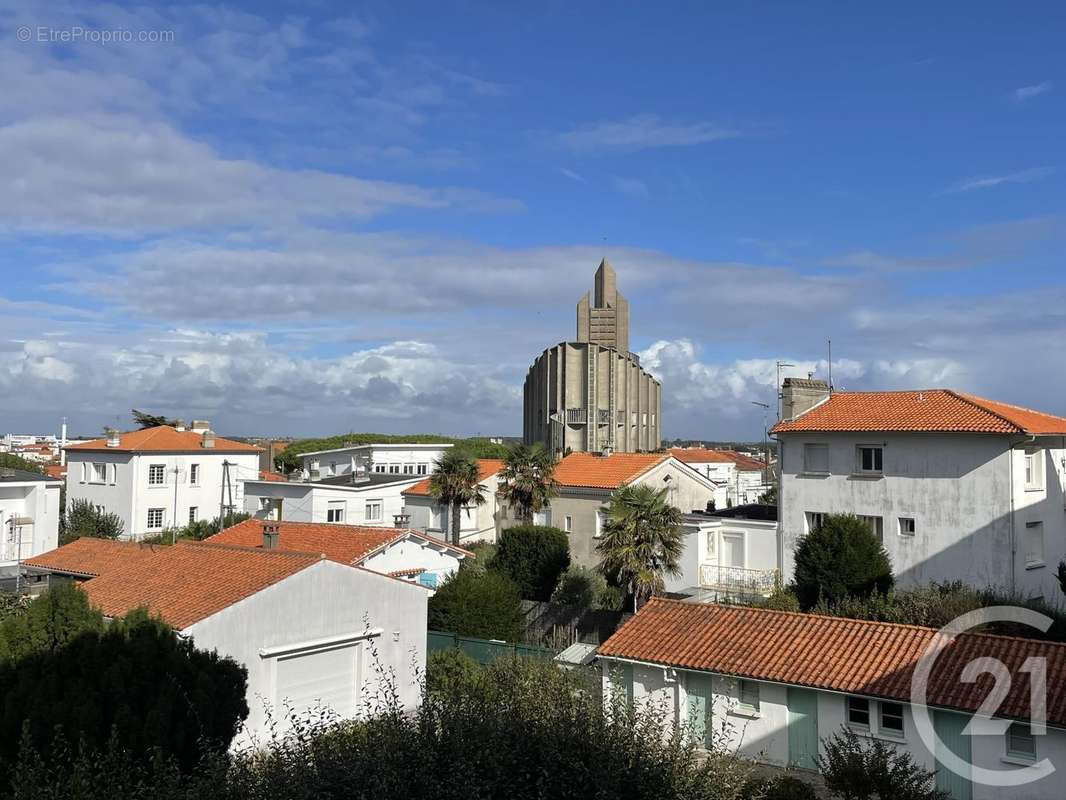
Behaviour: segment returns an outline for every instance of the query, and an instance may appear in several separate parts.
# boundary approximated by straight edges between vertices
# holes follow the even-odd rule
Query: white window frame
[[[829,514],[826,512],[815,512],[809,511],[805,513],[805,518],[807,525],[807,532],[810,533],[821,527],[824,522],[825,518]]]
[[[906,537],[914,537],[916,534],[916,519],[913,517],[898,517],[898,535]]]
[[[92,462],[88,482],[92,484],[107,484],[107,462]]]
[[[332,500],[327,502],[327,514],[326,519],[327,523],[343,524],[345,520],[346,501],[342,500]]]
[[[905,719],[904,704],[899,702],[889,701],[878,701],[878,732],[882,737],[905,739]],[[889,727],[885,723],[886,716],[899,719],[899,728]],[[886,715],[886,707],[898,706],[899,714],[893,713]]]
[[[572,532],[573,528],[573,520],[571,515],[564,515],[564,531],[568,533]]]
[[[1024,452],[1024,491],[1041,491],[1045,490],[1044,450],[1040,448],[1027,448]]]
[[[1007,757],[1029,761],[1036,761],[1036,740],[1029,724],[1018,722],[1012,722],[1005,733],[1005,748]],[[1016,745],[1020,743],[1025,744],[1024,749],[1019,749]]]
[[[149,508],[147,511],[147,521],[146,530],[163,530],[165,523],[165,508]],[[158,525],[153,524],[153,519],[158,517]]]
[[[364,520],[367,522],[384,522],[384,503],[382,499],[366,499],[364,509]],[[371,510],[375,505],[378,510],[378,516],[371,516]]]
[[[803,444],[803,470],[804,474],[815,475],[826,475],[830,474],[829,449],[828,443],[820,442],[809,442]],[[816,452],[824,452],[824,464],[817,464],[812,456]]]
[[[419,463],[417,465],[416,474],[420,475],[424,475],[428,474],[428,463]]]
[[[737,708],[741,713],[754,714],[760,713],[761,706],[760,689],[759,682],[742,679],[738,681],[738,703]]]
[[[884,474],[884,444],[857,444],[855,454],[855,474],[867,476],[880,476]],[[869,469],[864,464],[864,451],[870,451],[871,455]],[[876,463],[880,460],[880,466]]]
[[[606,516],[601,511],[597,510],[595,513],[595,526],[593,538],[598,539],[603,537],[603,531],[606,521]]]
[[[148,471],[148,486],[164,486],[166,482],[166,464],[149,464]],[[155,479],[158,470],[159,480]]]
[[[388,474],[401,474],[400,463],[390,463],[388,466]]]
[[[190,475],[190,485],[199,487],[201,466],[199,463],[194,463],[190,465],[189,477]]]
[[[189,509],[188,521],[191,523],[198,521],[198,506],[190,506]]]
[[[868,524],[871,531],[880,543],[884,543],[883,517],[871,515],[857,515],[858,519]]]
[[[1043,521],[1030,521],[1025,523],[1025,563],[1026,569],[1033,569],[1045,566],[1046,546],[1044,525]],[[1038,542],[1038,547],[1033,547],[1034,537],[1039,537],[1034,541]]]
[[[871,722],[874,711],[872,707],[872,701],[866,698],[849,695],[846,697],[845,712],[845,720],[848,727],[859,730],[868,731],[871,729]],[[866,722],[855,721],[852,717],[853,710],[860,715],[865,714],[866,718]],[[865,708],[861,707],[864,703]]]

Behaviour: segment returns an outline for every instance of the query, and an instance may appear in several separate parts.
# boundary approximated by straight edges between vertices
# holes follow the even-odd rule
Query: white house
[[[463,560],[474,557],[472,553],[423,532],[406,528],[363,527],[325,523],[291,522],[273,522],[248,519],[209,538],[209,542],[255,547],[265,547],[286,551],[320,553],[331,560],[418,583],[429,589],[434,589],[456,572]]]
[[[68,505],[76,500],[86,500],[118,516],[124,524],[124,537],[138,539],[198,520],[218,517],[221,505],[237,510],[244,506],[244,483],[259,476],[259,449],[254,446],[216,436],[205,422],[194,422],[192,429],[161,426],[124,433],[112,432],[105,438],[68,446],[65,450],[68,462],[66,484]]]
[[[313,481],[351,474],[409,475],[425,476],[432,472],[435,464],[452,445],[444,443],[406,443],[386,444],[374,443],[305,453],[301,455],[304,475]]]
[[[478,459],[479,481],[484,504],[463,507],[460,528],[460,542],[495,541],[501,512],[497,493],[498,485],[497,475],[505,464],[501,459]],[[450,508],[442,507],[439,502],[430,492],[430,480],[426,478],[403,490],[404,512],[407,518],[406,524],[410,527],[450,541],[452,520]]]
[[[739,505],[757,503],[761,497],[771,486],[767,481],[766,464],[743,453],[731,450],[713,450],[700,447],[674,447],[668,451],[672,456],[723,487],[725,500],[720,501],[716,496],[716,506],[721,509],[729,505]]]
[[[821,381],[786,379],[783,388],[783,417],[772,430],[779,442],[781,478],[779,500],[784,578],[791,579],[795,545],[829,513],[853,513],[865,519],[889,552],[898,582],[911,585],[958,579],[979,587],[994,586],[1052,599],[1061,595],[1054,571],[1066,554],[1066,495],[1063,482],[1066,453],[1066,419],[949,390],[886,392],[833,392]]]
[[[775,577],[779,574],[776,505],[751,504],[710,512],[686,514],[683,523],[684,549],[681,560],[681,576],[665,576],[665,590],[673,596],[686,597],[699,602],[708,602],[726,598],[740,599],[767,596],[773,588]]]
[[[354,717],[371,709],[375,698],[381,696],[380,675],[391,675],[401,706],[412,710],[421,698],[417,674],[425,665],[427,591],[416,584],[336,562],[317,554],[184,541],[129,558],[92,558],[91,547],[81,549],[82,566],[56,552],[41,560],[61,562],[68,574],[97,569],[101,574],[82,584],[92,604],[110,618],[144,605],[201,648],[233,658],[248,669],[247,700],[251,713],[233,746],[239,747],[269,737],[271,714],[284,734],[290,716],[321,706],[342,717]]]
[[[875,738],[911,755],[918,764],[936,773],[936,785],[957,800],[1050,800],[1062,797],[1061,778],[1053,773],[1021,786],[995,785],[978,770],[992,770],[1000,776],[1048,761],[1055,766],[1066,764],[1066,698],[1057,682],[1048,683],[1046,730],[1030,724],[1030,697],[1027,659],[1046,659],[1048,676],[1066,671],[1066,644],[964,632],[934,660],[925,705],[911,705],[911,686],[918,657],[938,641],[932,628],[654,598],[599,648],[605,693],[624,692],[634,703],[654,703],[699,742],[738,753],[769,765],[813,772],[827,740],[847,726],[863,738]],[[995,658],[1014,679],[993,716],[998,723],[973,732],[964,730],[988,695],[990,683],[964,680],[967,665],[981,658]],[[949,750],[962,760],[957,774],[944,763]]]
[[[17,469],[0,467],[0,573],[13,575],[19,561],[24,561],[56,547],[58,543],[58,534],[61,482],[42,475]]]
[[[404,491],[423,480],[415,475],[368,473],[349,473],[312,482],[267,480],[246,481],[244,492],[244,510],[256,518],[303,522],[340,523],[365,526],[393,526],[404,510]]]

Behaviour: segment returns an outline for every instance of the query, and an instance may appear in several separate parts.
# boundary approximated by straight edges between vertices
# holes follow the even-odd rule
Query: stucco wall
[[[0,483],[0,563],[15,563],[19,557],[24,560],[58,547],[58,531],[60,482],[29,481],[19,484],[4,482]],[[30,517],[34,522],[17,527],[18,537],[12,538],[8,524],[10,519]]]
[[[309,483],[260,481],[250,482],[245,487],[245,511],[259,518],[276,517],[276,502],[268,512],[261,503],[264,498],[281,502],[281,519],[288,521],[313,522],[328,522],[328,512],[332,503],[340,503],[344,513],[343,524],[376,527],[392,527],[395,523],[394,516],[403,511],[405,501],[402,492],[421,479],[411,475],[410,480],[374,486],[333,486]],[[379,520],[369,520],[366,514],[366,503],[372,500],[382,501],[383,512]]]

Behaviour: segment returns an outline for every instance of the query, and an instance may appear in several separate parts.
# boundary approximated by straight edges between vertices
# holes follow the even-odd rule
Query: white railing
[[[702,564],[699,570],[700,587],[729,592],[740,592],[760,594],[769,594],[774,587],[775,570],[761,570],[713,564]]]

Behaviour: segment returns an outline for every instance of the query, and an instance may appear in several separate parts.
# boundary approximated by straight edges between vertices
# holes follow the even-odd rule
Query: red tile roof
[[[625,483],[629,483],[670,457],[664,453],[615,453],[605,456],[588,453],[573,453],[560,460],[554,472],[554,476],[559,485],[567,487],[614,489]]]
[[[45,466],[45,473],[50,477],[60,479],[65,477],[67,473],[67,467],[64,465],[51,464]]]
[[[154,556],[106,573],[85,583],[84,588],[92,604],[109,617],[121,616],[143,605],[178,630],[182,630],[322,560],[320,555],[272,550],[268,551],[203,542],[179,542],[175,545],[158,549]]]
[[[118,541],[87,537],[82,537],[67,544],[22,562],[26,565],[82,577],[95,577],[154,556],[160,551],[161,545],[144,545],[136,542]]]
[[[962,432],[1004,434],[1066,434],[1066,419],[1021,407],[998,402],[951,390],[935,389],[931,390],[888,392],[836,392],[826,401],[792,421],[780,421],[771,429],[771,433],[802,431],[907,431]]]
[[[278,550],[293,552],[319,553],[330,560],[349,565],[356,565],[376,551],[394,542],[411,535],[451,548],[471,557],[472,553],[418,531],[406,529],[341,525],[330,523],[279,522],[271,521],[279,529]],[[264,520],[254,518],[243,521],[208,538],[207,542],[254,547],[262,547]]]
[[[598,654],[754,679],[910,702],[912,672],[925,649],[939,634],[931,628],[730,606],[690,603],[654,598],[599,648]],[[1046,658],[1048,686],[1061,686],[1066,677],[1066,644],[1010,637],[969,633],[960,635],[937,659],[928,688],[928,705],[975,711],[992,688],[987,675],[974,684],[961,681],[962,669],[976,657],[997,657],[1016,677],[1027,657]],[[1015,678],[998,715],[1025,719],[1029,712],[1029,676],[1022,680]],[[1047,721],[1066,726],[1066,691],[1048,693]]]
[[[260,470],[259,475],[259,480],[273,482],[288,482],[288,478],[280,473],[264,470]]]
[[[501,470],[504,466],[504,461],[499,459],[478,459],[479,481],[484,481]],[[403,495],[430,496],[430,478],[425,478],[402,492]]]
[[[729,450],[717,450],[698,447],[676,447],[669,450],[670,455],[682,462],[688,464],[715,463],[735,463],[739,471],[755,471],[762,470],[765,466],[763,462],[740,452]]]
[[[252,445],[216,436],[214,448],[204,448],[202,432],[187,430],[179,431],[170,426],[156,426],[156,427],[121,433],[118,447],[107,447],[107,438],[102,438],[68,446],[66,451],[165,452],[260,453],[260,448]]]

